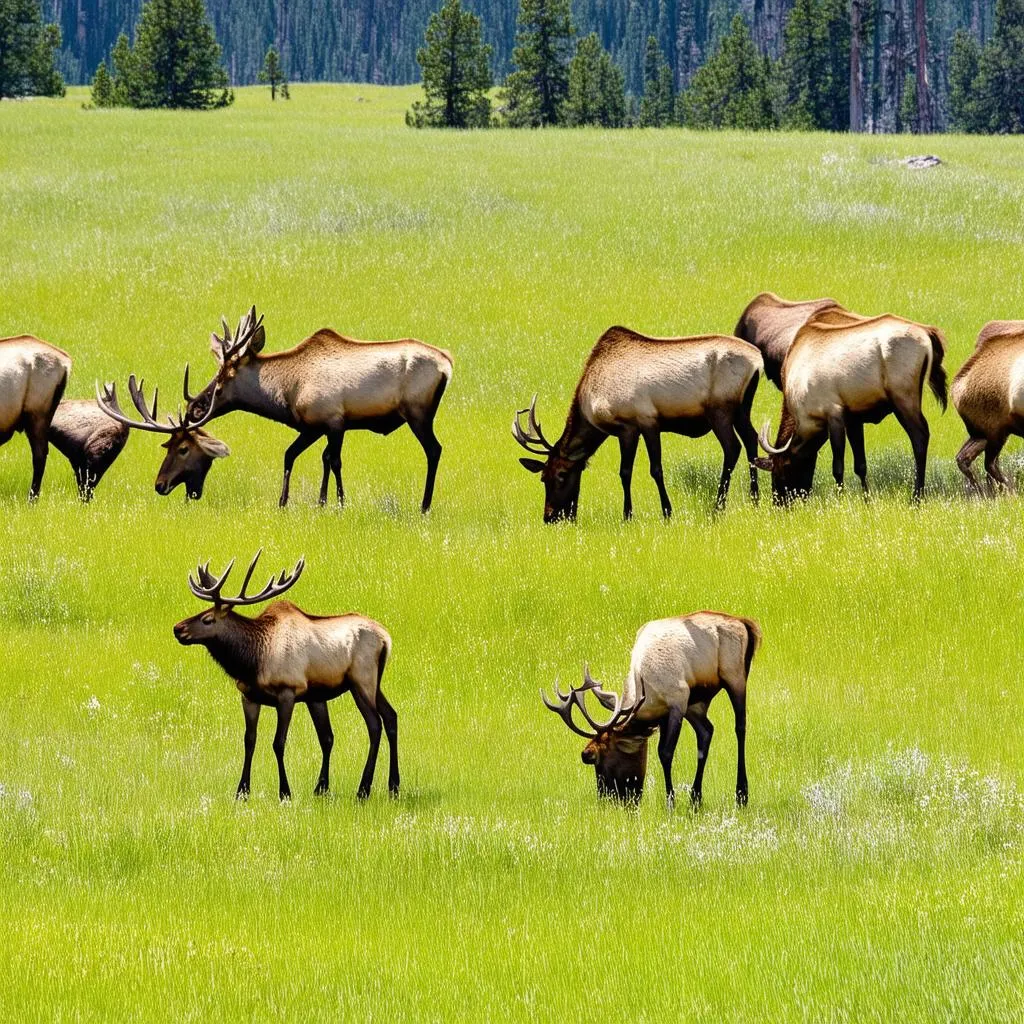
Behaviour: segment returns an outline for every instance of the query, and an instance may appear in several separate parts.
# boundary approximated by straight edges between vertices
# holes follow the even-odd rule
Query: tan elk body
[[[453,363],[450,353],[413,339],[367,342],[347,338],[328,328],[322,329],[288,351],[261,355],[265,340],[264,328],[253,307],[232,336],[225,322],[223,338],[213,334],[210,347],[220,366],[215,378],[197,397],[188,394],[186,369],[187,421],[214,418],[235,410],[248,411],[292,427],[300,434],[285,452],[281,505],[287,504],[291,471],[297,455],[321,438],[327,438],[320,502],[326,502],[330,472],[335,475],[339,503],[344,500],[341,472],[341,446],[346,431],[360,428],[387,435],[407,423],[423,448],[428,464],[422,507],[425,512],[431,505],[437,468],[442,450],[433,430],[433,420],[452,373]]]
[[[772,292],[764,292],[755,297],[743,311],[734,332],[735,336],[755,345],[763,355],[765,376],[781,390],[781,369],[787,353],[800,328],[813,316],[828,308],[842,308],[835,300],[828,298],[799,301],[784,300]]]
[[[867,490],[863,436],[864,423],[877,423],[892,412],[910,437],[915,459],[914,499],[923,492],[929,432],[922,410],[922,393],[925,380],[944,410],[946,403],[946,378],[942,363],[946,345],[938,329],[889,314],[867,318],[841,310],[827,310],[801,328],[786,357],[782,370],[783,404],[778,437],[774,445],[769,442],[766,427],[760,441],[770,458],[757,463],[772,472],[774,494],[780,499],[810,492],[818,452],[827,439],[832,445],[834,479],[842,486],[844,444],[848,438],[854,455],[854,470]]]
[[[48,454],[48,435],[51,422],[63,395],[71,369],[71,359],[65,352],[34,336],[23,335],[0,339],[0,445],[6,443],[16,431],[24,431],[31,447],[33,468],[29,497],[34,499],[39,494]]]
[[[275,707],[279,718],[273,748],[278,762],[280,798],[291,797],[284,761],[285,747],[294,704],[306,703],[321,745],[323,761],[315,792],[326,793],[329,783],[329,762],[333,739],[326,702],[350,691],[366,725],[371,745],[357,795],[365,798],[370,792],[382,731],[387,734],[390,756],[388,790],[397,794],[399,783],[396,713],[381,691],[381,679],[391,648],[391,638],[383,626],[368,617],[352,613],[333,616],[310,615],[289,601],[274,601],[258,616],[250,619],[235,612],[235,607],[263,602],[284,592],[297,581],[305,565],[301,559],[293,572],[271,580],[258,594],[245,595],[258,559],[258,552],[246,572],[239,596],[227,599],[221,592],[233,562],[218,580],[202,565],[188,583],[194,595],[214,606],[175,625],[173,632],[181,645],[201,644],[234,681],[241,694],[246,723],[244,767],[236,795],[243,796],[249,792],[251,764],[261,706]]]
[[[563,695],[556,688],[557,704],[544,699],[546,706],[558,713],[572,730],[589,739],[582,761],[595,767],[599,794],[637,801],[642,793],[646,767],[648,738],[659,730],[658,752],[670,804],[674,799],[671,767],[683,720],[690,722],[697,738],[697,768],[690,796],[695,805],[701,802],[703,774],[714,728],[706,716],[711,699],[724,688],[733,706],[738,747],[736,797],[739,804],[747,803],[748,787],[745,764],[746,691],[751,662],[761,642],[761,629],[754,620],[709,610],[649,622],[638,631],[620,698],[606,691],[584,671],[584,684]],[[587,711],[584,698],[589,691],[613,714],[603,725],[595,722]],[[571,717],[574,707],[583,714],[592,731],[581,730]]]
[[[763,364],[759,353],[747,343],[728,336],[710,335],[681,338],[652,338],[620,326],[607,329],[591,351],[578,383],[562,435],[554,445],[546,441],[536,420],[535,403],[517,415],[512,434],[528,452],[546,456],[546,461],[521,459],[525,468],[540,475],[546,491],[544,521],[575,517],[581,474],[588,460],[611,435],[619,440],[625,519],[632,514],[631,476],[639,440],[643,437],[650,459],[652,476],[658,488],[663,514],[671,515],[671,504],[664,485],[660,434],[667,431],[697,438],[713,431],[723,448],[724,460],[717,501],[720,507],[725,501],[731,474],[744,445],[751,460],[756,456],[757,435],[750,422],[750,410]],[[529,412],[528,431],[523,431],[518,418]],[[751,493],[757,497],[757,477],[751,471]]]
[[[984,451],[986,476],[991,491],[1001,488],[1012,490],[1012,486],[999,465],[999,456],[1010,435],[1024,436],[1024,321],[994,321],[985,325],[979,334],[974,351],[956,375],[951,386],[952,401],[970,435],[955,458],[972,492],[981,494],[981,488],[972,470],[972,462]]]

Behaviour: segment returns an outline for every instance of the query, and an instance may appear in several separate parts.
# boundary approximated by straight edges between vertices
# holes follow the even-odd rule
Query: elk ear
[[[215,333],[211,333],[210,342],[210,349],[213,356],[217,363],[221,365],[223,364],[223,350],[221,341]]]
[[[751,464],[758,469],[769,472],[773,469],[771,460],[769,458],[762,456],[757,456],[751,462]]]
[[[520,458],[519,460],[522,466],[532,473],[541,473],[545,467],[545,463],[539,460],[526,458]]]
[[[203,453],[212,458],[223,458],[230,455],[230,449],[224,442],[201,431],[194,435],[195,442]]]
[[[264,347],[266,338],[264,326],[261,324],[254,333],[247,347],[250,352],[259,353]]]

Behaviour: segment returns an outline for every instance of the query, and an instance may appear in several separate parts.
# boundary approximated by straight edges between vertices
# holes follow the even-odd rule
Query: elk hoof
[[[736,803],[738,807],[746,807],[748,803],[748,794],[746,790],[737,790],[736,795]]]
[[[250,789],[248,785],[239,785],[236,791],[235,798],[237,800],[247,800],[250,794]]]
[[[328,782],[324,780],[320,780],[315,787],[314,792],[314,796],[323,796],[328,794],[329,790]]]

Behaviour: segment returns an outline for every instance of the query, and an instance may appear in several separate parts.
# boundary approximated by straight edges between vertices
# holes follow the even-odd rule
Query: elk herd
[[[544,484],[544,522],[576,518],[583,470],[608,437],[618,440],[624,519],[632,516],[632,471],[642,439],[664,517],[673,512],[662,468],[661,434],[714,435],[724,454],[715,507],[722,508],[741,452],[747,457],[750,499],[758,500],[758,471],[770,472],[773,497],[780,504],[810,494],[819,450],[829,443],[835,484],[843,487],[846,444],[863,489],[868,488],[863,428],[892,414],[908,436],[914,460],[914,501],[923,493],[930,432],[921,404],[926,383],[943,410],[947,403],[944,338],[939,329],[890,314],[861,316],[829,298],[794,303],[764,292],[746,306],[732,334],[656,339],[619,326],[608,329],[586,359],[562,432],[553,443],[544,436],[536,411],[537,396],[513,417],[512,436],[530,456],[519,461]],[[453,371],[451,354],[414,339],[363,343],[323,328],[290,349],[265,355],[266,329],[253,306],[232,333],[226,321],[210,341],[217,368],[210,382],[193,396],[185,365],[181,407],[161,422],[156,389],[148,402],[143,381],[130,374],[126,390],[137,419],[123,410],[114,382],[96,386],[96,399],[64,399],[72,363],[65,351],[29,335],[0,339],[0,445],[24,431],[32,454],[31,500],[39,495],[51,442],[71,463],[80,495],[86,501],[125,446],[132,429],[166,436],[155,490],[165,496],[182,484],[189,499],[199,499],[213,461],[229,456],[229,447],[204,429],[215,418],[240,410],[286,425],[297,433],[284,453],[280,506],[287,505],[293,463],[302,452],[323,439],[320,504],[326,503],[333,475],[339,504],[344,502],[341,452],[346,431],[367,430],[386,435],[407,424],[427,458],[421,511],[430,510],[442,448],[433,424]],[[287,600],[275,600],[254,618],[235,609],[277,599],[300,579],[305,561],[247,594],[260,554],[256,553],[234,598],[222,593],[233,563],[218,577],[204,564],[187,580],[192,593],[210,607],[173,627],[179,644],[204,646],[240,690],[245,722],[243,768],[236,795],[247,796],[260,709],[273,706],[278,716],[274,742],[281,800],[291,797],[283,756],[294,706],[307,705],[323,755],[315,792],[327,792],[333,736],[327,702],[350,692],[368,730],[369,748],[357,795],[369,796],[382,733],[389,751],[388,789],[398,793],[398,718],[380,686],[393,641],[384,627],[362,615],[311,616]],[[647,623],[637,635],[626,680],[618,697],[583,672],[583,683],[542,701],[587,742],[581,758],[595,769],[598,793],[628,802],[638,801],[644,786],[649,740],[656,731],[668,802],[675,800],[671,765],[684,720],[697,736],[697,766],[689,797],[698,805],[713,729],[706,713],[711,700],[724,689],[733,707],[737,745],[736,801],[748,802],[745,748],[747,679],[762,636],[756,621],[705,611]],[[970,493],[983,493],[972,464],[983,451],[988,494],[1013,489],[998,462],[1009,435],[1024,436],[1024,321],[992,321],[981,330],[973,352],[948,389],[969,435],[955,458]],[[750,412],[763,373],[783,394],[777,432],[754,430]],[[588,696],[608,715],[600,722],[587,707]]]

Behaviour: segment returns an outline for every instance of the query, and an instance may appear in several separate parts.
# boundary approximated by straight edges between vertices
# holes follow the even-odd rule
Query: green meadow
[[[82,89],[62,100],[0,103],[0,335],[35,333],[73,355],[69,397],[136,372],[172,407],[187,360],[195,383],[213,371],[208,334],[255,303],[266,319],[267,351],[286,349],[325,324],[357,338],[417,337],[451,350],[456,368],[436,422],[444,450],[432,514],[418,513],[425,461],[411,433],[348,435],[343,450],[347,506],[318,508],[319,445],[298,460],[288,509],[276,507],[288,430],[237,412],[210,425],[233,452],[213,467],[201,503],[154,493],[160,439],[137,432],[88,505],[78,502],[70,467],[52,450],[40,501],[26,504],[31,458],[20,434],[0,451],[0,1019],[11,1021],[261,1020],[1012,1021],[1024,1018],[1024,798],[1021,645],[1022,499],[966,500],[953,458],[966,433],[925,394],[932,435],[927,499],[912,508],[910,443],[892,420],[866,431],[872,499],[863,501],[855,478],[836,496],[824,455],[811,501],[790,511],[750,505],[741,464],[724,514],[711,514],[721,455],[714,439],[665,438],[665,469],[677,514],[663,523],[643,452],[634,475],[635,521],[622,524],[617,445],[605,445],[584,475],[578,523],[542,526],[542,485],[519,467],[509,421],[535,391],[547,434],[558,433],[584,357],[603,329],[618,322],[652,334],[728,333],[754,293],[834,297],[860,312],[892,311],[943,327],[951,378],[986,319],[1024,316],[1024,141],[1008,138],[707,134],[667,131],[412,132],[401,119],[418,89],[295,85],[290,103],[244,88],[232,109],[204,114],[84,110]],[[358,610],[383,621],[395,640],[383,687],[399,714],[402,796],[388,799],[383,755],[370,800],[355,800],[367,735],[349,696],[330,705],[336,736],[330,797],[312,796],[320,756],[308,715],[299,708],[288,745],[293,802],[278,803],[271,714],[263,714],[249,802],[235,803],[244,725],[236,690],[203,650],[177,645],[170,626],[201,608],[185,584],[197,560],[246,560],[261,546],[267,571],[306,556],[308,569],[289,597],[316,614]],[[765,635],[748,684],[749,807],[735,810],[732,711],[719,697],[701,812],[667,811],[655,756],[638,812],[601,804],[578,739],[541,705],[537,688],[579,680],[584,659],[607,686],[621,685],[636,629],[647,620],[704,607],[757,617]],[[691,779],[696,744],[687,726],[677,751],[676,780]],[[778,419],[779,393],[762,380],[754,420]],[[912,172],[898,158],[931,150],[944,165]],[[1020,473],[1017,442],[1003,464]]]

